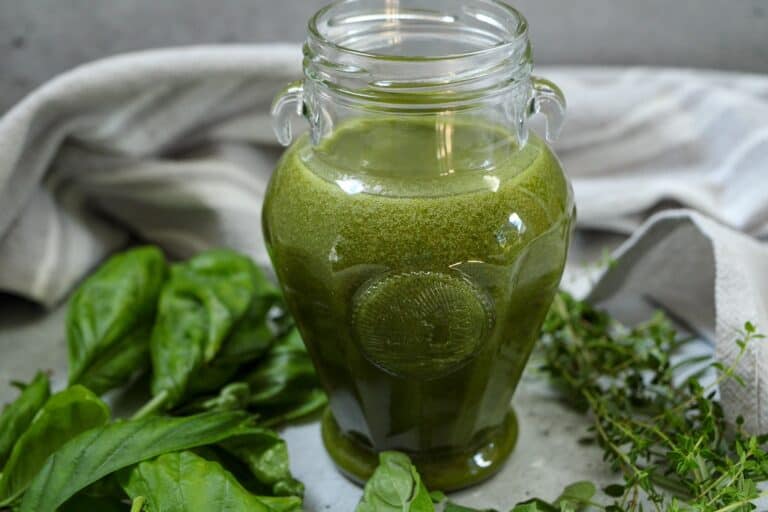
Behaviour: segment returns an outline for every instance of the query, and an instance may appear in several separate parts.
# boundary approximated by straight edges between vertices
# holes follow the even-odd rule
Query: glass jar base
[[[433,453],[426,454],[408,453],[429,490],[452,491],[476,484],[490,477],[499,470],[512,452],[516,444],[518,436],[518,422],[514,411],[511,407],[502,426],[490,435],[484,437],[480,444],[468,451],[437,454]],[[377,453],[362,443],[342,433],[329,409],[325,410],[322,422],[322,438],[327,451],[341,473],[354,482],[362,485],[372,475],[378,464]]]

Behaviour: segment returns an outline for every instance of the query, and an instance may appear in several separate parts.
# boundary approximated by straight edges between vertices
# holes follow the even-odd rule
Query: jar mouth
[[[528,23],[521,13],[503,0],[403,0],[336,0],[318,11],[309,21],[309,44],[352,56],[373,60],[419,62],[452,61],[479,57],[491,53],[508,53],[528,43]]]

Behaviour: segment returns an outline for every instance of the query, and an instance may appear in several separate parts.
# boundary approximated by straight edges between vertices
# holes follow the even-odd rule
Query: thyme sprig
[[[661,512],[695,511],[700,512],[742,512],[756,509],[753,501],[767,494],[758,490],[758,483],[768,480],[768,455],[764,448],[768,435],[752,435],[746,432],[740,417],[734,426],[728,425],[716,396],[718,387],[727,380],[742,381],[734,371],[750,344],[763,338],[751,323],[745,323],[738,343],[739,353],[733,365],[727,367],[719,363],[707,363],[702,356],[679,360],[678,351],[689,340],[680,336],[667,317],[660,313],[645,323],[629,328],[622,326],[609,315],[565,293],[560,293],[556,298],[542,330],[543,370],[557,383],[568,403],[591,414],[590,438],[604,450],[604,460],[623,475],[623,483],[605,487],[608,505],[589,504],[591,508],[609,512],[653,510]],[[703,386],[698,379],[710,365],[719,375],[712,384]],[[685,367],[695,370],[681,382],[679,375]]]

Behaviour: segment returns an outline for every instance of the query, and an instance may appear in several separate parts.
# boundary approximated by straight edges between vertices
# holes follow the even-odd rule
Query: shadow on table
[[[48,313],[48,310],[36,303],[7,293],[0,293],[0,330],[10,329],[30,324],[38,321]]]

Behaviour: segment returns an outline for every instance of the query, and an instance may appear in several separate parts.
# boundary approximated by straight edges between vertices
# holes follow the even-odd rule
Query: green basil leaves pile
[[[150,344],[153,370],[152,392],[155,397],[166,397],[163,405],[166,409],[179,404],[185,396],[195,391],[212,391],[226,382],[237,370],[237,363],[218,362],[217,357],[241,323],[245,321],[257,291],[258,270],[248,258],[226,251],[212,251],[197,256],[187,262],[173,266],[168,281],[163,288],[158,308],[158,315]]]
[[[28,384],[18,384],[22,393],[0,413],[0,509],[24,512],[84,511],[177,512],[211,510],[294,512],[302,510],[303,484],[291,476],[286,443],[268,427],[318,411],[326,402],[301,339],[282,308],[282,296],[248,257],[226,249],[204,252],[187,261],[170,264],[156,247],[140,247],[113,256],[83,282],[71,297],[66,325],[70,369],[67,389],[51,395],[48,375],[40,373]],[[99,396],[128,384],[138,377],[148,380],[152,395],[131,420],[112,420],[110,408]]]
[[[176,418],[155,416],[138,420],[118,421],[100,428],[90,430],[73,439],[52,455],[31,484],[21,503],[21,512],[35,512],[54,511],[74,495],[103,478],[117,471],[164,454],[219,443],[231,438],[247,434],[258,428],[253,426],[249,417],[245,413],[230,412],[226,413],[212,413]]]
[[[140,417],[156,411],[183,408],[187,410],[216,409],[220,404],[209,401],[217,395],[222,395],[228,409],[234,403],[228,399],[234,383],[241,389],[238,407],[250,409],[274,419],[287,420],[313,412],[324,405],[325,397],[320,390],[311,362],[297,333],[283,322],[275,322],[271,315],[276,310],[279,318],[280,293],[247,257],[225,250],[214,250],[199,255],[186,262],[173,265],[160,295],[156,318],[150,341],[153,400],[139,413]],[[206,405],[200,403],[200,398],[207,395]]]

